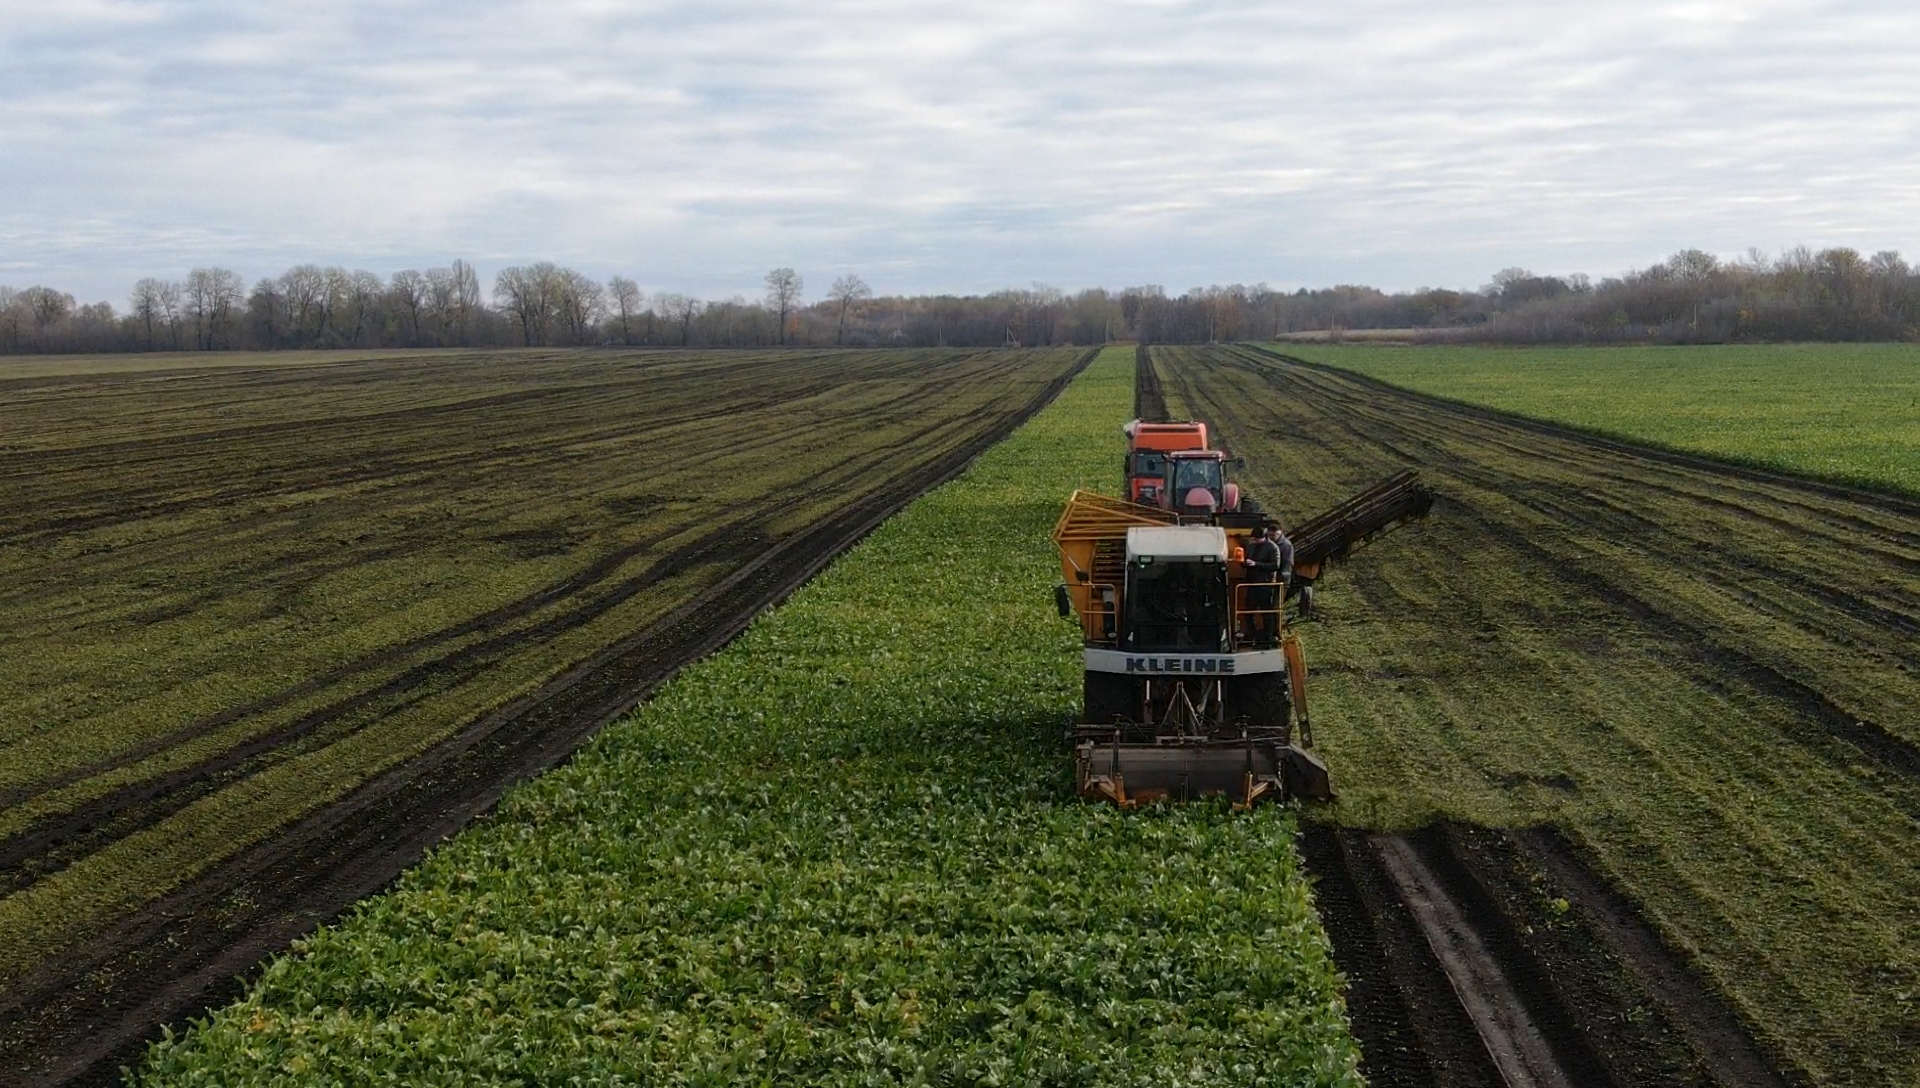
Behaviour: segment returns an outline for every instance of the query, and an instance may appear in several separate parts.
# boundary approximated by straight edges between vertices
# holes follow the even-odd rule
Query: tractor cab
[[[1184,516],[1205,518],[1220,512],[1233,512],[1239,509],[1239,488],[1225,480],[1225,456],[1219,450],[1193,450],[1167,454],[1165,500],[1161,505]]]
[[[1230,624],[1227,533],[1221,527],[1206,525],[1138,526],[1126,530],[1126,573],[1122,649],[1137,653],[1219,653],[1227,650]]]

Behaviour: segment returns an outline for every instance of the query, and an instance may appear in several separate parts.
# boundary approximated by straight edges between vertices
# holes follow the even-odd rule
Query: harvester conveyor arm
[[[1407,469],[1362,491],[1294,529],[1292,535],[1295,567],[1315,567],[1329,560],[1344,560],[1355,550],[1405,520],[1426,515],[1434,500],[1434,491],[1419,482],[1417,470]]]

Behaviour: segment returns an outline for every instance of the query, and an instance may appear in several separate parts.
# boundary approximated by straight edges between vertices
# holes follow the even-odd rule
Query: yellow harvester
[[[1285,600],[1301,599],[1328,563],[1431,506],[1433,495],[1410,470],[1390,478],[1293,530],[1293,577],[1289,583],[1260,582],[1241,562],[1252,532],[1267,516],[1243,510],[1182,511],[1076,491],[1054,530],[1065,581],[1056,590],[1060,613],[1079,617],[1085,665],[1083,713],[1069,733],[1076,752],[1078,790],[1085,796],[1128,806],[1156,798],[1187,799],[1221,793],[1243,807],[1265,799],[1332,797],[1329,771],[1315,754],[1305,687],[1307,673],[1300,642],[1286,619]]]

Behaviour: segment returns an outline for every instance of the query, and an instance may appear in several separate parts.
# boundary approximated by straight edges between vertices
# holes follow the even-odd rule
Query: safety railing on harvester
[[[1285,622],[1283,616],[1284,606],[1281,599],[1284,586],[1281,582],[1266,582],[1247,580],[1232,586],[1231,609],[1231,627],[1238,645],[1278,645]]]

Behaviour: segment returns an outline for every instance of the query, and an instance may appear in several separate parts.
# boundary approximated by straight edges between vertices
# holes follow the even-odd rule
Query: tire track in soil
[[[1505,496],[1567,525],[1580,524],[1604,530],[1603,539],[1629,539],[1675,566],[1702,567],[1716,561],[1700,551],[1716,542],[1674,525],[1651,519],[1595,490],[1562,485],[1548,485],[1540,490],[1503,489]],[[1334,388],[1319,386],[1313,395],[1339,400],[1343,408],[1378,424],[1398,426],[1402,433],[1433,436],[1423,446],[1424,454],[1406,453],[1426,463],[1449,462],[1448,471],[1495,491],[1513,482],[1511,476],[1463,463],[1446,443],[1465,440],[1464,430],[1434,417],[1391,416]],[[1857,594],[1819,582],[1817,569],[1790,570],[1759,555],[1743,554],[1739,569],[1768,575],[1784,587],[1813,596],[1904,636],[1920,633],[1920,620],[1899,610],[1859,599]],[[1518,457],[1557,461],[1587,476],[1599,476],[1634,489],[1649,486],[1646,480],[1624,474],[1595,472],[1589,462],[1556,454],[1553,449],[1505,442],[1479,430],[1472,439]],[[1736,503],[1723,501],[1717,504],[1728,513],[1800,534],[1808,528]],[[1827,539],[1834,548],[1858,551],[1857,529],[1848,528]],[[1875,557],[1908,569],[1920,564],[1920,559],[1876,550]],[[1702,502],[1700,495],[1676,487],[1652,488],[1689,502]],[[1906,600],[1891,584],[1885,592],[1895,600]],[[1543,491],[1552,490],[1564,499],[1556,505]]]
[[[1631,901],[1598,876],[1556,832],[1542,828],[1503,833],[1439,824],[1404,834],[1374,834],[1304,821],[1298,847],[1314,882],[1315,903],[1349,987],[1346,996],[1352,1028],[1362,1051],[1362,1072],[1376,1088],[1407,1086],[1586,1086],[1715,1083],[1729,1088],[1785,1088],[1789,1082],[1773,1068],[1735,1015],[1656,934]],[[1525,536],[1475,517],[1508,547],[1526,546]],[[1552,912],[1546,888],[1570,903],[1564,918]],[[1200,392],[1182,383],[1184,402],[1198,408]]]
[[[81,952],[19,981],[0,1002],[0,1086],[116,1084],[120,1066],[134,1063],[160,1027],[225,1003],[244,990],[241,978],[265,957],[387,885],[428,849],[492,807],[511,786],[558,763],[603,725],[627,711],[689,663],[716,650],[914,498],[958,475],[971,461],[1045,406],[1097,356],[1090,349],[1030,401],[883,490],[838,510],[800,536],[804,546],[777,546],[762,552],[719,584],[545,686],[473,723],[423,756],[357,787],[352,794],[126,918],[118,930]]]
[[[1337,965],[1348,980],[1346,999],[1366,1078],[1376,1088],[1514,1088],[1554,1085],[1582,1088],[1715,1084],[1727,1088],[1785,1088],[1802,1083],[1776,1072],[1732,1011],[1658,937],[1631,901],[1598,877],[1557,832],[1544,827],[1500,832],[1438,824],[1404,834],[1379,834],[1306,822],[1298,840]],[[1540,908],[1548,888],[1571,904],[1561,917]]]
[[[1589,598],[1690,649],[1691,658],[1708,673],[1734,677],[1795,707],[1802,717],[1794,724],[1816,726],[1821,735],[1798,729],[1792,736],[1831,766],[1845,771],[1852,761],[1849,753],[1863,755],[1889,771],[1920,782],[1920,748],[1835,702],[1827,693],[1719,639],[1716,633],[1663,609],[1632,585],[1566,563],[1564,558],[1513,525],[1456,505],[1447,511],[1450,518],[1470,520],[1484,539],[1497,542],[1556,571],[1561,579],[1584,587]],[[1504,494],[1507,499],[1563,523],[1619,531],[1629,528],[1600,514],[1598,497],[1578,508],[1555,504],[1534,491],[1514,490],[1510,476],[1464,464],[1446,447],[1416,443],[1393,446],[1395,456],[1408,463],[1432,465],[1444,462],[1450,474]],[[1722,564],[1680,550],[1663,550],[1672,563],[1703,571],[1724,570],[1750,575],[1758,571],[1780,571],[1794,595],[1821,596],[1817,580],[1760,560],[1743,564]],[[1310,393],[1338,405],[1356,418],[1374,418],[1381,427],[1398,427],[1401,434],[1417,431],[1425,421],[1399,416],[1371,415],[1376,409],[1315,390]],[[1864,606],[1839,610],[1877,620],[1897,637],[1904,637],[1911,621],[1898,613],[1890,615]],[[1911,815],[1920,816],[1920,799],[1896,800]],[[1351,433],[1377,443],[1376,432],[1350,426]],[[1844,753],[1822,743],[1833,739],[1849,747]],[[1758,599],[1776,603],[1782,595],[1766,595]],[[1827,589],[1825,596],[1842,596],[1842,591]],[[1788,618],[1799,622],[1801,615],[1783,613]]]
[[[1637,444],[1507,413],[1464,402],[1418,393],[1360,374],[1254,346],[1236,346],[1229,351],[1237,357],[1271,369],[1273,362],[1328,383],[1343,383],[1358,392],[1369,393],[1419,409],[1471,419],[1510,432],[1521,432],[1590,449],[1597,462],[1607,455],[1631,462],[1652,462],[1677,471],[1676,479],[1700,481],[1702,474],[1718,485],[1740,484],[1752,495],[1797,506],[1810,513],[1859,530],[1889,533],[1920,544],[1920,531],[1896,528],[1811,503],[1816,499],[1889,514],[1905,519],[1920,518],[1920,500],[1889,492],[1871,491],[1803,476],[1794,476],[1654,446]]]

